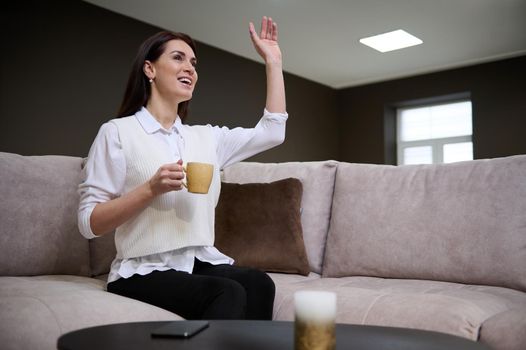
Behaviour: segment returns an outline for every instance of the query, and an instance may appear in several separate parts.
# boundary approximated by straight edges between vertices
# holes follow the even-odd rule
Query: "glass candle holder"
[[[336,345],[335,330],[336,306],[336,294],[331,292],[319,291],[300,291],[295,293],[294,297],[295,315],[295,342],[295,350],[334,350]]]

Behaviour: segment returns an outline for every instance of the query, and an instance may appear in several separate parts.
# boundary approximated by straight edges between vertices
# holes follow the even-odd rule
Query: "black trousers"
[[[173,312],[187,319],[248,319],[271,320],[275,293],[275,285],[269,276],[265,273],[256,269],[226,265],[213,265],[196,259],[192,274],[175,270],[161,271],[156,271],[143,276],[136,274],[127,279],[121,278],[108,284],[107,289],[110,292],[145,302]]]

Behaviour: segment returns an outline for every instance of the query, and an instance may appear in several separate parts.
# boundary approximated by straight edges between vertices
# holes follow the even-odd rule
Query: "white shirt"
[[[126,175],[126,162],[119,138],[117,127],[111,123],[105,123],[101,127],[90,150],[83,174],[85,180],[79,185],[80,202],[78,212],[78,221],[79,229],[83,236],[89,239],[96,238],[90,227],[90,216],[95,206],[99,203],[105,202],[118,197],[123,194],[124,183]],[[270,113],[265,109],[264,114],[255,128],[239,128],[230,129],[226,127],[210,126],[216,139],[218,163],[221,169],[252,156],[283,141],[285,132],[285,123],[288,117],[286,113]],[[194,258],[214,264],[233,264],[233,259],[221,253],[214,247],[189,247],[161,253],[130,259],[114,259],[108,279],[108,284],[122,277],[127,278],[135,274],[145,275],[153,271],[163,271],[171,269],[191,273],[193,269]],[[179,117],[170,129],[164,129],[145,107],[135,114],[140,124],[148,134],[152,134],[167,145],[172,153],[174,162],[184,158],[185,137],[184,132],[188,126],[182,124]]]

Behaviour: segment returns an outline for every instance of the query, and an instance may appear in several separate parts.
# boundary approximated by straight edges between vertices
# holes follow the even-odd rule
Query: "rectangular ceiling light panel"
[[[400,29],[398,30],[382,34],[361,39],[359,41],[363,44],[383,53],[408,47],[418,45],[423,43],[422,40],[410,34],[405,31]]]

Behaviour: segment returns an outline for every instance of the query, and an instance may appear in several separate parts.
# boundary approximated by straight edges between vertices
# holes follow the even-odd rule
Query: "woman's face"
[[[181,40],[169,40],[166,44],[163,54],[154,62],[145,61],[145,71],[147,76],[151,78],[153,73],[155,87],[162,96],[171,99],[175,99],[178,103],[190,100],[198,78],[196,70],[196,65],[197,61],[194,53],[191,47],[185,42]]]

